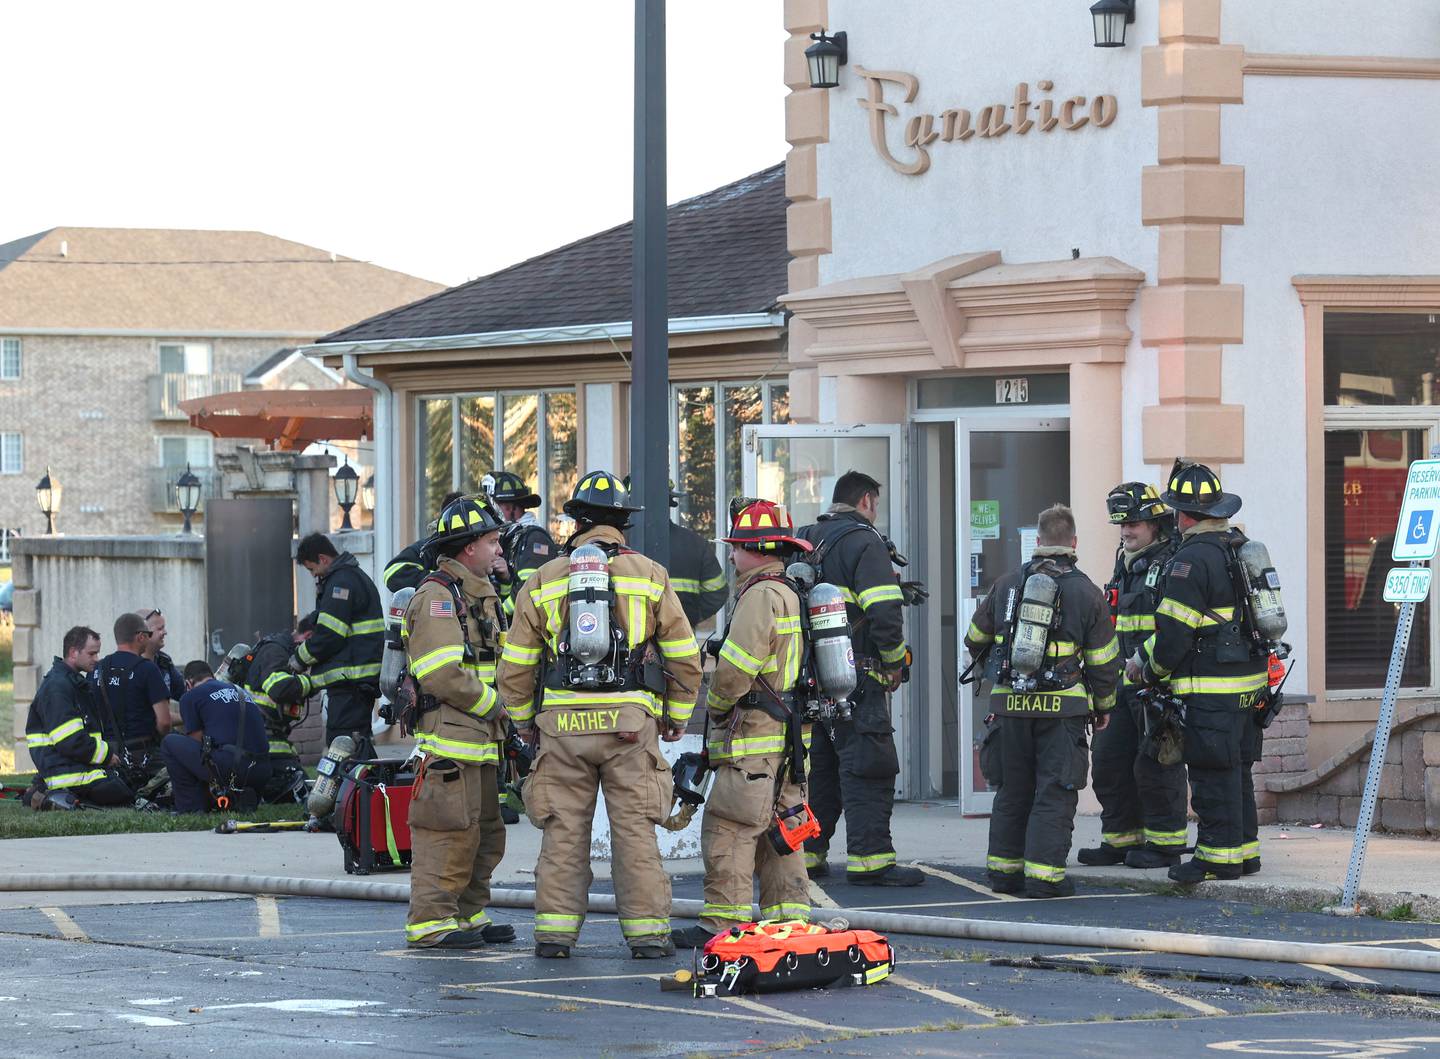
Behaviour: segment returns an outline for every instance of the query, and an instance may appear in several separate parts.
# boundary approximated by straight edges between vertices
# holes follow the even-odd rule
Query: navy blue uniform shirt
[[[104,658],[96,668],[96,680],[103,683],[101,689],[126,742],[145,739],[155,740],[159,737],[153,703],[170,701],[170,689],[158,666],[153,662],[129,651],[119,650]]]
[[[202,730],[218,746],[240,743],[240,711],[245,712],[243,749],[262,759],[269,752],[264,720],[259,707],[239,687],[216,679],[212,679],[196,686],[182,696],[179,707],[184,729],[187,734]]]

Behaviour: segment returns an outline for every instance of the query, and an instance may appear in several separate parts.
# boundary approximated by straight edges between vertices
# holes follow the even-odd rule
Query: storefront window
[[[1326,313],[1325,320],[1324,352],[1325,362],[1324,389],[1326,406],[1429,406],[1437,404],[1436,384],[1440,361],[1440,315],[1426,313]]]
[[[420,405],[423,485],[422,490],[423,509],[419,521],[424,523],[438,516],[441,500],[452,489],[453,475],[453,401],[448,398],[421,400]]]
[[[1392,566],[1391,549],[1410,462],[1426,456],[1440,434],[1440,409],[1434,386],[1440,369],[1440,326],[1434,313],[1326,313],[1324,318],[1325,484],[1325,521],[1326,686],[1332,690],[1378,695],[1385,682],[1398,614],[1397,606],[1382,600],[1384,577]],[[1401,680],[1402,689],[1433,689],[1431,630],[1435,620],[1434,596],[1417,610]]]
[[[752,424],[789,422],[789,396],[786,382],[761,381],[730,383],[694,383],[673,387],[675,417],[671,442],[675,455],[675,479],[680,497],[677,521],[710,540],[717,535],[717,528],[724,529],[730,498],[741,493],[743,486],[743,427]]]
[[[517,474],[541,496],[545,503],[536,514],[557,535],[568,532],[561,508],[573,489],[576,473],[578,425],[575,392],[570,390],[470,394],[423,398],[419,400],[421,505],[417,531],[434,518],[443,495],[455,487],[467,493],[480,492],[485,474],[503,468]]]

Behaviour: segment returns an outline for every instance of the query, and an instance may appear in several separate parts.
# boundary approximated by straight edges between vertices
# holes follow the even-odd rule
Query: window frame
[[[1419,430],[1424,432],[1427,453],[1440,443],[1440,405],[1322,405],[1322,435],[1316,461],[1319,478],[1321,511],[1325,502],[1324,461],[1324,433],[1369,430]],[[1426,686],[1397,688],[1397,698],[1434,698],[1440,690],[1440,595],[1432,591],[1423,605],[1428,608],[1430,682]],[[1320,307],[1320,375],[1316,382],[1323,403],[1323,348],[1325,312],[1408,314],[1426,311],[1419,308],[1382,308],[1328,304]],[[1334,688],[1329,684],[1328,652],[1324,670],[1318,674],[1327,701],[1373,701],[1384,695],[1383,685],[1372,688]],[[1316,638],[1323,644],[1327,635],[1330,616],[1324,599],[1326,542],[1319,548],[1321,580],[1312,579],[1308,590],[1320,593],[1320,606],[1324,624],[1311,632],[1312,645]],[[1438,564],[1433,560],[1429,565],[1434,571]]]
[[[184,466],[195,468],[214,468],[215,450],[213,437],[207,434],[173,434],[155,434],[155,451],[156,457],[155,466],[159,468],[182,468],[180,463],[169,464],[165,462],[164,455],[165,442],[179,440],[185,442],[187,457]],[[208,453],[206,461],[202,463],[190,458],[191,446],[197,442],[203,443]]]
[[[6,336],[0,335],[0,381],[19,381],[22,377],[24,356],[22,338],[17,336]],[[15,372],[7,373],[5,369],[6,357],[5,346],[10,343],[14,343],[15,353]]]
[[[25,448],[23,431],[5,431],[0,433],[0,475],[15,476],[24,475],[24,460]],[[6,470],[4,463],[4,440],[8,436],[16,439],[17,462],[13,470]]]
[[[500,387],[448,392],[418,392],[413,397],[415,494],[415,533],[422,536],[430,519],[426,486],[427,438],[424,401],[449,401],[451,411],[451,482],[449,492],[461,489],[463,472],[463,451],[460,444],[461,417],[459,403],[465,398],[492,398],[494,420],[490,468],[503,469],[502,454],[504,445],[503,414],[506,398],[536,396],[536,481],[531,483],[542,500],[543,525],[549,530],[551,522],[563,513],[548,511],[549,446],[547,418],[549,394],[562,393],[570,395],[577,407],[577,447],[579,443],[580,386],[529,387]]]
[[[718,533],[728,532],[728,506],[730,498],[726,493],[729,471],[726,460],[725,439],[729,416],[726,405],[725,394],[727,389],[751,386],[759,387],[761,391],[761,421],[755,424],[739,424],[742,453],[744,425],[772,425],[774,408],[773,390],[777,388],[789,389],[789,375],[785,374],[773,378],[767,375],[751,378],[717,378],[671,381],[669,393],[669,473],[671,481],[678,481],[680,476],[679,391],[708,387],[712,389],[715,411],[712,444],[714,455],[716,494],[714,498],[714,525]],[[716,544],[716,553],[723,558],[723,545]]]
[[[213,343],[166,339],[156,339],[155,360],[157,374],[164,375],[209,375],[214,373],[214,354]],[[183,369],[179,372],[166,372],[163,362],[164,349],[178,347],[181,351]],[[196,372],[190,370],[189,360],[192,350],[204,349],[206,365],[203,371]]]

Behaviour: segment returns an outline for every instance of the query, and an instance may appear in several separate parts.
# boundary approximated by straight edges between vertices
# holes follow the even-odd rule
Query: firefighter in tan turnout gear
[[[804,791],[796,782],[795,755],[800,734],[788,699],[800,672],[803,646],[799,595],[783,575],[787,558],[811,547],[793,536],[793,524],[785,508],[760,499],[738,513],[726,538],[737,577],[736,600],[705,701],[710,720],[709,761],[717,774],[706,802],[702,826],[702,851],[705,865],[704,900],[700,926],[673,933],[677,946],[701,947],[715,934],[750,921],[753,878],[759,877],[761,913],[764,919],[807,920],[810,914],[808,880],[802,854],[791,851],[781,855],[766,833],[779,812],[805,805]]]
[[[579,523],[562,556],[543,565],[521,590],[502,656],[498,684],[503,702],[524,736],[538,728],[539,749],[523,794],[528,817],[544,831],[536,875],[535,952],[542,958],[567,958],[584,922],[592,873],[589,860],[592,822],[599,790],[604,789],[610,825],[614,879],[621,931],[635,958],[660,958],[674,954],[669,921],[672,888],[661,863],[655,827],[668,816],[673,782],[656,740],[678,741],[692,713],[701,673],[699,648],[664,567],[625,547],[623,532],[635,508],[620,479],[607,471],[592,471],[581,478],[564,510]]]
[[[406,931],[409,946],[466,948],[515,940],[512,926],[492,923],[485,909],[489,901],[491,877],[505,850],[505,830],[499,810],[497,768],[507,720],[493,686],[500,627],[498,598],[488,575],[500,553],[500,520],[487,506],[461,497],[443,511],[433,540],[440,558],[437,569],[423,580],[405,610],[404,629],[408,670],[418,684],[419,693],[405,727],[414,727],[416,750],[423,755],[408,816],[413,842],[410,900]]]

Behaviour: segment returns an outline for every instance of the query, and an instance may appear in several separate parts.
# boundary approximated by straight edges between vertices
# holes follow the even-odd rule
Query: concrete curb
[[[1071,868],[1067,872],[1077,883],[1077,891],[1082,892],[1085,884],[1111,886],[1142,892],[1262,905],[1287,911],[1316,912],[1339,904],[1343,888],[1309,884],[1274,883],[1255,876],[1243,880],[1204,882],[1191,887],[1182,887],[1168,880],[1161,870],[1130,870],[1119,872],[1103,868],[1078,870]],[[1364,914],[1382,916],[1408,904],[1415,920],[1440,921],[1440,898],[1422,893],[1361,890],[1360,903]]]

